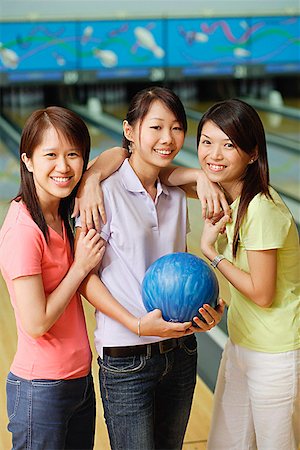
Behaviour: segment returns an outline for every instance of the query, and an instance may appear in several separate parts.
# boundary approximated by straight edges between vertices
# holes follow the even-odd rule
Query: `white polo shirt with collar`
[[[189,230],[187,215],[187,206],[185,193],[178,187],[166,187],[157,180],[157,195],[154,202],[143,186],[126,158],[118,171],[102,182],[107,221],[102,227],[101,235],[107,242],[106,250],[102,263],[100,274],[101,279],[113,296],[127,309],[138,318],[146,314],[141,295],[141,285],[147,268],[158,258],[169,253],[186,251],[186,235]],[[163,340],[159,337],[139,337],[117,322],[97,310],[96,315],[97,326],[95,332],[95,344],[99,355],[102,356],[102,347],[138,345]]]

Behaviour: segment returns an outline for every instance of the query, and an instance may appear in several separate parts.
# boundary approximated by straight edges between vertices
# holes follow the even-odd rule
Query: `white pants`
[[[234,344],[229,340],[225,347],[221,361],[215,393],[213,414],[207,450],[269,450],[297,450],[300,442],[300,350],[274,354],[252,351]]]

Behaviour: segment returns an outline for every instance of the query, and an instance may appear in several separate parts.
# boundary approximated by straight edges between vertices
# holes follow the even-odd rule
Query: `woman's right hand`
[[[167,338],[179,338],[186,335],[194,333],[188,329],[192,326],[191,322],[178,323],[172,322],[168,322],[163,319],[161,311],[159,309],[155,309],[147,314],[141,318],[140,327],[140,336],[157,336]]]
[[[74,209],[71,217],[76,217],[80,215],[82,231],[87,231],[94,228],[99,231],[101,230],[101,224],[100,217],[105,224],[106,220],[106,215],[104,205],[103,193],[99,181],[98,176],[86,172],[83,176],[76,195]]]
[[[105,242],[100,235],[95,229],[91,229],[86,234],[83,230],[79,234],[79,236],[76,240],[76,246],[74,260],[74,264],[82,273],[84,278],[93,268],[100,264],[104,254],[105,250]]]

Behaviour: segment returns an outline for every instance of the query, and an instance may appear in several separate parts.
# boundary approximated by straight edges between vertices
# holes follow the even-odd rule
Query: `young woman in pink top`
[[[90,137],[84,122],[71,111],[58,107],[51,107],[33,112],[27,121],[22,134],[20,148],[21,182],[19,193],[12,202],[0,233],[0,264],[2,273],[7,285],[15,313],[18,333],[17,350],[7,380],[7,407],[9,419],[8,429],[12,434],[13,450],[36,449],[92,449],[94,440],[95,404],[93,382],[90,372],[91,354],[81,301],[77,290],[85,277],[101,260],[103,251],[99,236],[94,229],[80,235],[75,253],[73,251],[73,236],[69,220],[69,216],[76,187],[88,163],[90,148]]]

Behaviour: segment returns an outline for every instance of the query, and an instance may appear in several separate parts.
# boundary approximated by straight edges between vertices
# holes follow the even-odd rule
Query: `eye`
[[[225,147],[230,149],[234,149],[235,148],[234,144],[233,144],[230,142],[229,142],[225,144]]]
[[[49,152],[45,154],[45,156],[51,158],[55,158],[56,156],[57,155],[53,152]]]
[[[174,126],[173,130],[174,129],[176,131],[183,131],[183,128],[180,126]]]
[[[68,157],[73,158],[81,157],[81,153],[78,151],[72,151],[68,153]]]
[[[150,127],[151,129],[160,130],[161,128],[162,127],[158,125],[154,125]]]
[[[201,145],[202,144],[208,145],[212,143],[206,138],[203,138],[201,141]]]

